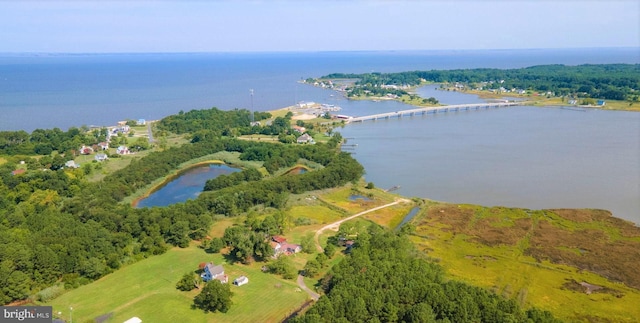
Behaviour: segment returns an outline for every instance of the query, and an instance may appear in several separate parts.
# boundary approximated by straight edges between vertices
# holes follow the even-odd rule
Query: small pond
[[[290,175],[298,175],[303,174],[308,172],[308,170],[306,168],[302,167],[294,167],[285,174]]]
[[[207,180],[215,178],[220,175],[225,174],[229,174],[241,170],[222,164],[211,164],[207,165],[200,165],[186,170],[151,194],[147,197],[137,202],[136,207],[140,208],[142,207],[165,206],[177,203],[183,202],[189,199],[195,199],[202,192]]]

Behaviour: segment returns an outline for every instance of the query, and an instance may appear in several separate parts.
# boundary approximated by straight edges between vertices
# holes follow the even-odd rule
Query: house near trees
[[[75,163],[75,161],[71,160],[70,160],[66,162],[65,161],[65,166],[63,167],[68,168],[78,168],[81,166]]]
[[[99,153],[94,156],[94,158],[95,160],[100,162],[108,159],[107,155],[103,153]]]
[[[86,155],[91,154],[94,152],[94,149],[90,147],[83,145],[79,150],[80,154]]]
[[[128,148],[129,147],[123,146],[122,145],[117,148],[116,153],[122,155],[129,154],[130,152]]]
[[[212,263],[207,263],[202,267],[203,271],[201,277],[203,281],[207,282],[215,279],[218,280],[222,283],[228,283],[228,276],[224,274],[224,269],[222,265],[215,265]]]
[[[314,142],[313,138],[308,134],[306,133],[297,138],[296,142],[300,144],[301,143],[309,143],[313,144]]]
[[[294,253],[299,253],[302,249],[301,245],[288,243],[284,237],[280,236],[273,236],[270,242],[270,244],[274,251],[274,257],[277,257],[282,254],[287,255],[296,254]]]

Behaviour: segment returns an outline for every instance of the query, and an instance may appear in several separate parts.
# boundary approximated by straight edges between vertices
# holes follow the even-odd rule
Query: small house
[[[70,160],[66,162],[65,161],[65,166],[63,167],[68,168],[77,168],[81,167],[79,165],[74,162],[76,161]]]
[[[314,143],[314,142],[313,138],[308,134],[306,133],[297,138],[296,142],[300,144],[303,143]]]
[[[146,120],[144,119],[138,119],[137,124],[138,125],[146,125]]]
[[[234,280],[233,283],[233,284],[237,286],[241,286],[248,283],[249,281],[247,277],[245,276],[240,276],[240,277]]]
[[[94,159],[99,162],[101,162],[108,159],[107,155],[103,153],[99,153],[95,155]]]
[[[129,154],[130,152],[128,148],[129,147],[123,146],[122,145],[117,148],[116,153],[122,155]]]
[[[606,102],[605,100],[598,100],[597,103],[598,106],[605,106]]]
[[[228,281],[228,276],[224,274],[224,269],[222,265],[215,265],[212,263],[207,263],[204,268],[203,272],[201,275],[203,281],[207,282],[212,280],[215,279],[219,280],[221,283],[227,283]]]
[[[301,245],[296,244],[288,243],[284,237],[280,236],[274,236],[271,238],[270,245],[274,251],[274,258],[282,254],[288,255],[298,253],[302,251]]]
[[[99,146],[102,151],[103,149],[103,151],[108,149],[109,147],[109,146],[108,142],[101,142],[97,145]]]
[[[297,244],[283,243],[280,248],[280,252],[285,254],[288,255],[298,253],[302,250],[302,247],[301,246]]]
[[[291,127],[293,128],[292,129],[297,132],[301,134],[305,133],[306,129],[305,127],[295,125]]]
[[[24,169],[17,169],[11,172],[11,174],[15,176],[15,175],[19,175],[24,173],[27,171]]]
[[[286,238],[281,236],[274,236],[272,237],[272,241],[273,241],[280,244],[281,243],[286,243]]]
[[[80,154],[86,155],[90,154],[94,152],[94,149],[90,147],[83,145],[79,150]]]

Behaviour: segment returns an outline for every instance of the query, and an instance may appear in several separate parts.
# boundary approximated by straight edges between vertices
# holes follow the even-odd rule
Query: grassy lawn
[[[64,294],[47,305],[52,305],[54,313],[62,312],[64,317],[69,313],[68,307],[73,306],[73,319],[79,322],[84,322],[111,312],[113,316],[105,322],[122,322],[134,316],[141,318],[145,322],[279,322],[307,299],[307,294],[299,290],[295,282],[281,279],[277,276],[264,273],[260,270],[262,263],[247,265],[225,263],[222,254],[207,254],[193,246],[185,249],[173,249],[162,255],[152,257],[126,267],[95,282]],[[199,263],[207,261],[224,264],[225,272],[231,280],[243,275],[249,278],[249,284],[239,287],[231,286],[234,293],[232,306],[228,313],[210,313],[206,314],[202,311],[191,309],[191,305],[199,290],[184,292],[176,290],[175,285],[182,275],[197,269]]]

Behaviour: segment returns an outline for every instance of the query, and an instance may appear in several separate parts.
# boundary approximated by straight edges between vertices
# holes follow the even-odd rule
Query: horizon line
[[[458,52],[481,51],[515,51],[538,50],[582,50],[587,49],[591,50],[596,49],[640,49],[640,46],[614,46],[610,47],[550,47],[528,48],[515,48],[471,49],[473,48],[465,49],[375,49],[353,50],[286,50],[278,51],[274,50],[252,51],[158,51],[129,51],[97,52],[75,52],[53,51],[0,51],[0,55],[116,55],[120,54],[124,55],[165,54],[267,54],[290,53],[356,53],[379,52]]]

